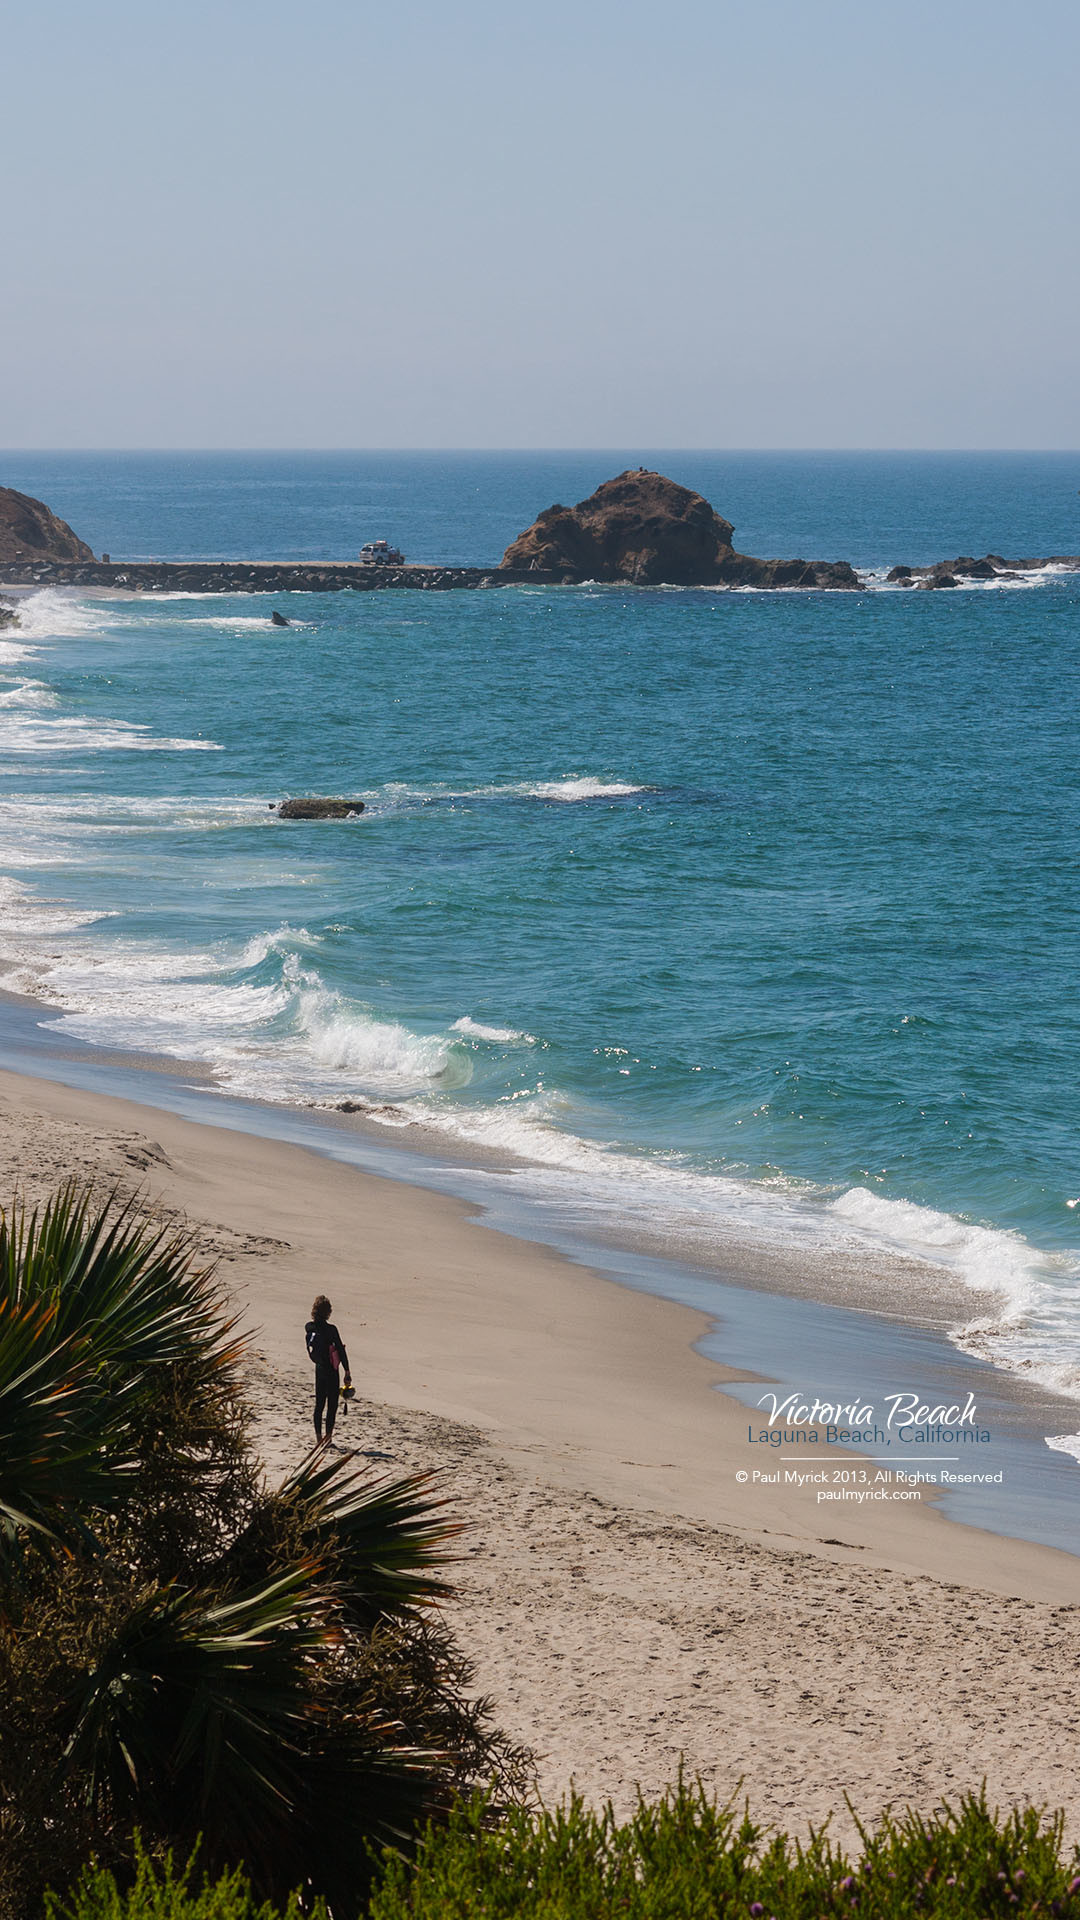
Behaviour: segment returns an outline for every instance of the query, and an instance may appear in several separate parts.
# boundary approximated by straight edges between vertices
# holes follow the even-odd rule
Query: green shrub
[[[970,1796],[926,1819],[910,1812],[861,1835],[861,1853],[854,1861],[819,1832],[804,1845],[767,1833],[729,1807],[718,1808],[700,1789],[682,1782],[620,1824],[609,1809],[597,1815],[576,1798],[566,1807],[537,1814],[516,1808],[496,1826],[480,1800],[458,1808],[445,1829],[429,1831],[414,1866],[388,1855],[369,1909],[370,1920],[720,1920],[833,1920],[875,1920],[988,1920],[988,1916],[1072,1916],[1080,1920],[1080,1849],[1070,1862],[1063,1856],[1061,1816],[1047,1819],[1031,1808],[1000,1817],[981,1796]]]
[[[294,1895],[283,1909],[259,1903],[240,1868],[212,1882],[205,1879],[196,1886],[191,1865],[178,1873],[170,1853],[158,1868],[139,1846],[134,1884],[124,1890],[110,1871],[102,1868],[87,1868],[72,1895],[63,1904],[50,1894],[45,1899],[44,1920],[302,1920],[301,1908]],[[325,1909],[320,1901],[303,1920],[325,1920]]]

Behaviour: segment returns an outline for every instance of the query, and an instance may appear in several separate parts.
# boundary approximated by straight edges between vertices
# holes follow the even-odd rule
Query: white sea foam
[[[377,812],[438,803],[450,805],[472,801],[531,800],[569,804],[622,798],[655,791],[647,785],[586,775],[569,775],[557,780],[529,780],[495,783],[477,787],[455,787],[448,784],[421,786],[392,782],[363,794],[368,810]]]
[[[58,695],[42,682],[26,679],[7,686],[0,686],[0,709],[23,708],[42,709],[58,706]]]
[[[70,901],[50,898],[9,875],[0,875],[0,955],[7,963],[2,982],[8,990],[34,995],[46,991],[52,963],[50,953],[59,937],[72,934],[113,916],[104,910],[77,909]]]
[[[110,606],[92,602],[72,592],[53,588],[43,588],[21,598],[18,603],[19,643],[24,639],[31,644],[51,639],[79,637],[87,634],[104,635],[112,621],[112,610]]]
[[[0,640],[0,667],[16,665],[35,657],[38,651],[36,647],[12,640],[8,637]]]
[[[185,627],[194,626],[239,633],[252,631],[270,633],[276,633],[286,631],[273,624],[269,610],[266,614],[252,615],[229,614],[196,616],[185,622]],[[290,615],[288,619],[288,629],[303,631],[313,625]]]
[[[285,923],[277,928],[254,936],[243,946],[239,964],[248,969],[256,968],[272,955],[282,955],[300,950],[317,948],[321,943],[321,938],[303,927],[297,928]]]
[[[637,784],[615,781],[605,781],[587,776],[569,776],[559,781],[539,782],[534,785],[525,784],[520,790],[529,797],[570,803],[582,800],[623,797],[646,791],[645,787]]]
[[[483,1024],[466,1015],[459,1018],[452,1023],[452,1030],[482,1040],[498,1044],[511,1045],[532,1046],[537,1044],[535,1037],[523,1031]]]
[[[219,743],[205,739],[156,736],[148,726],[119,720],[97,719],[76,715],[59,715],[54,719],[33,719],[15,712],[0,727],[0,754],[29,755],[76,752],[135,751],[221,751]]]
[[[59,796],[15,792],[0,798],[0,822],[6,836],[25,824],[31,834],[61,828],[68,834],[88,833],[93,835],[144,831],[146,827],[211,830],[245,824],[271,825],[277,823],[265,800],[227,796],[199,799],[189,794],[144,796],[73,791]]]
[[[124,751],[190,752],[221,751],[218,743],[208,739],[156,735],[149,726],[120,719],[96,718],[85,714],[63,713],[59,696],[42,681],[26,677],[0,689],[0,757]],[[39,657],[49,641],[90,636],[105,637],[116,623],[113,605],[101,606],[56,589],[44,589],[19,599],[20,640],[0,642],[0,668]]]
[[[831,1202],[830,1211],[880,1247],[954,1271],[973,1291],[999,1295],[1009,1316],[1019,1322],[1032,1303],[1038,1288],[1037,1270],[1042,1258],[1017,1234],[963,1222],[953,1216],[904,1200],[887,1198],[857,1186]]]
[[[360,1086],[363,1091],[402,1096],[437,1083],[445,1088],[466,1084],[471,1071],[468,1061],[455,1056],[444,1037],[418,1035],[401,1023],[374,1018],[325,988],[310,975],[305,985],[298,975],[298,1028],[308,1043],[315,1066]]]

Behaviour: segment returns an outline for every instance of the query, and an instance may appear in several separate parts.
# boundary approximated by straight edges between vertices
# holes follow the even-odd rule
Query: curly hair
[[[311,1311],[311,1316],[314,1321],[328,1321],[332,1310],[332,1305],[329,1299],[321,1294],[314,1299]]]

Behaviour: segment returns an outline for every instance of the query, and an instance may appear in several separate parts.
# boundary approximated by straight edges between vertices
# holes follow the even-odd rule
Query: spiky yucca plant
[[[284,1901],[296,1887],[327,1898],[335,1920],[359,1913],[368,1874],[367,1841],[400,1845],[464,1783],[498,1775],[512,1789],[520,1758],[487,1728],[486,1703],[467,1701],[468,1671],[431,1607],[447,1590],[442,1569],[451,1527],[423,1477],[373,1483],[346,1457],[310,1458],[275,1491],[263,1488],[240,1389],[245,1346],[187,1235],[149,1226],[131,1205],[98,1204],[71,1186],[39,1213],[0,1220],[0,1920],[24,1920],[48,1885],[65,1886],[90,1854],[124,1872],[138,1830],[152,1851],[172,1848],[216,1872],[242,1863],[259,1897]]]

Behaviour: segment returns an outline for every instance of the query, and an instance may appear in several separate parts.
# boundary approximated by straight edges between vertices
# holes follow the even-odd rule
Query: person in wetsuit
[[[331,1321],[332,1305],[327,1296],[319,1295],[313,1303],[311,1320],[306,1325],[305,1335],[308,1354],[315,1367],[315,1391],[314,1424],[317,1442],[330,1441],[334,1430],[340,1393],[340,1369],[344,1368],[346,1386],[352,1384],[347,1354],[340,1332]],[[325,1436],[322,1430],[325,1411]]]

